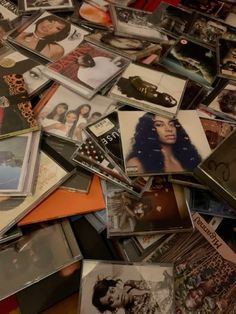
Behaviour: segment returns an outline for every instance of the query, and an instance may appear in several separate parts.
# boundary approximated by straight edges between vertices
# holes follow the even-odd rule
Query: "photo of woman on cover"
[[[174,310],[174,285],[172,267],[170,264],[148,265],[127,265],[120,263],[111,263],[85,260],[83,264],[83,271],[81,284],[82,286],[82,293],[80,305],[80,314],[85,314],[89,312],[90,314],[103,313],[123,313],[127,314],[138,313],[156,313],[171,314]]]
[[[200,163],[202,159],[208,157],[211,151],[201,123],[196,110],[180,110],[175,118],[168,118],[155,114],[147,113],[143,111],[118,111],[121,136],[123,155],[126,172],[129,176],[174,173],[192,173],[193,169]]]
[[[61,58],[65,54],[76,47],[82,40],[84,35],[88,32],[73,25],[69,22],[55,15],[51,14],[47,12],[43,12],[38,19],[35,20],[35,21],[22,31],[21,30],[24,26],[23,24],[22,28],[18,29],[12,34],[11,33],[10,39],[24,47],[42,55],[42,56],[51,61],[55,61]],[[78,36],[72,36],[76,32]]]

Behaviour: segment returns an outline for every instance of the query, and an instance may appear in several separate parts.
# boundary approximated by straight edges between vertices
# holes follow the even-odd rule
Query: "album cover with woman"
[[[146,264],[118,262],[112,261],[83,260],[82,270],[80,282],[80,293],[78,313],[83,314],[88,313],[92,314],[99,313],[154,313],[173,314],[175,305],[174,300],[174,292],[173,264]]]
[[[139,38],[144,40],[148,40],[154,42],[168,42],[168,37],[166,33],[162,31],[158,24],[154,21],[149,21],[149,19],[152,14],[151,12],[139,10],[131,8],[118,5],[111,5],[109,7],[113,24],[115,34],[121,36],[129,37],[134,38]]]
[[[111,90],[110,96],[115,99],[128,104],[142,110],[145,110],[154,113],[158,113],[165,116],[174,117],[179,109],[186,86],[186,80],[164,72],[153,70],[143,66],[131,63],[126,69]]]
[[[58,81],[72,90],[88,99],[90,99],[112,79],[118,75],[129,63],[131,61],[119,55],[88,42],[84,41],[76,47],[74,50],[56,62],[49,64],[45,69],[45,74],[53,79]]]
[[[85,40],[98,45],[105,49],[111,50],[123,56],[132,60],[143,58],[149,55],[159,49],[159,45],[146,41],[134,38],[129,38],[115,35],[113,32],[98,31],[85,36]]]
[[[115,109],[116,107],[116,102],[104,96],[97,95],[89,101],[81,96],[75,93],[63,86],[55,83],[53,86],[51,86],[34,108],[34,111],[36,118],[44,131],[51,134],[61,137],[70,141],[82,142],[85,138],[82,131],[87,124],[97,121],[102,116],[106,113]]]
[[[112,22],[109,10],[104,10],[99,7],[94,5],[94,3],[90,3],[87,1],[82,1],[81,4],[75,6],[73,15],[71,17],[71,21],[79,25],[102,30],[108,30],[112,28]]]
[[[205,86],[212,86],[215,80],[218,73],[218,63],[216,53],[214,48],[210,48],[192,40],[186,39],[188,38],[181,37],[176,42],[166,53],[160,60],[160,64],[161,64],[172,72],[182,75]]]
[[[3,76],[8,74],[15,73],[22,75],[26,86],[27,91],[30,97],[41,91],[50,81],[43,73],[43,66],[37,62],[27,57],[21,53],[17,51],[5,46],[5,48],[0,55],[1,60],[0,61],[0,70],[2,75],[0,78],[0,83],[3,79]]]
[[[19,12],[24,12],[31,13],[41,9],[43,10],[60,12],[60,11],[64,12],[69,11],[73,11],[74,3],[72,0],[19,0],[18,2],[18,6]]]
[[[221,38],[220,40],[219,38],[218,53],[219,71],[219,75],[229,79],[236,80],[236,63],[235,59],[236,53],[236,41]]]
[[[76,47],[82,42],[84,35],[88,34],[88,31],[72,24],[64,19],[60,17],[43,10],[39,10],[27,18],[25,22],[7,36],[7,39],[14,44],[28,50],[33,53],[51,62],[55,61],[61,58]]]
[[[122,146],[126,173],[130,176],[141,175],[172,174],[170,173],[192,173],[194,168],[205,158],[210,154],[211,150],[196,110],[180,110],[175,118],[167,118],[157,114],[155,115],[142,111],[118,111],[120,127]]]
[[[107,231],[108,237],[153,234],[160,233],[183,232],[193,230],[193,225],[189,209],[185,200],[184,187],[182,186],[170,183],[164,176],[155,176],[153,180],[150,188],[145,191],[139,199],[135,198],[125,190],[111,184],[107,184],[106,206],[107,212]]]
[[[236,84],[234,81],[230,81],[223,86],[218,92],[210,102],[205,106],[201,105],[203,108],[217,116],[228,120],[236,120]]]

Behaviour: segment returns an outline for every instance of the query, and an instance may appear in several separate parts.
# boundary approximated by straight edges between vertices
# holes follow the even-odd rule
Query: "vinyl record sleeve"
[[[86,30],[74,25],[67,21],[61,18],[46,11],[40,11],[33,13],[22,25],[12,32],[7,36],[8,41],[29,51],[41,57],[50,62],[58,60],[78,46],[83,39],[84,35],[89,34]],[[54,25],[58,25],[60,31],[53,29],[50,30],[50,21],[54,21]],[[40,40],[44,37],[44,41]]]
[[[0,118],[1,122],[0,135],[0,139],[25,133],[39,129],[38,124],[34,116],[31,103],[29,99],[25,83],[22,75],[13,73],[4,75],[2,79],[2,84],[0,84]]]
[[[159,63],[168,69],[173,72],[184,76],[203,85],[207,86],[211,86],[214,82],[218,73],[218,63],[216,53],[214,49],[210,48],[192,40],[182,37],[180,37],[178,41],[172,46],[160,60]]]
[[[83,97],[63,86],[55,83],[48,90],[34,108],[34,111],[36,118],[44,131],[49,134],[58,136],[67,141],[82,142],[84,141],[82,130],[87,124],[97,120],[106,113],[116,108],[116,101],[100,95],[96,95],[89,101]]]
[[[54,62],[45,67],[45,74],[55,80],[58,81],[70,89],[88,99],[90,99],[113,78],[123,71],[130,61],[110,51],[101,48],[89,42],[84,41],[76,47],[74,50],[66,55],[56,62]]]
[[[185,200],[184,189],[182,186],[173,184],[169,182],[163,177],[154,177],[151,188],[143,193],[141,199],[135,199],[125,191],[112,185],[107,185],[107,218],[108,222],[107,227],[107,232],[109,237],[118,236],[143,235],[159,233],[183,232],[193,230],[193,225],[189,209]]]
[[[0,249],[1,267],[0,274],[1,282],[5,283],[0,292],[0,300],[19,291],[35,283],[65,267],[70,265],[76,261],[80,260],[82,257],[80,250],[73,234],[69,221],[63,220],[60,222],[55,222],[51,224],[40,224],[26,228],[24,228],[24,233],[21,238],[7,244],[1,244]]]
[[[159,49],[159,45],[150,42],[137,39],[133,39],[116,35],[112,32],[107,32],[97,31],[97,32],[86,35],[85,38],[87,41],[98,45],[105,49],[111,50],[118,54],[122,55],[123,57],[128,58],[132,60],[136,60],[150,55],[150,53],[154,52]]]
[[[56,12],[60,12],[60,11],[64,12],[69,11],[73,11],[74,5],[73,1],[71,0],[65,0],[61,1],[57,0],[19,0],[18,2],[18,6],[19,12],[31,13],[38,10],[44,10]]]
[[[181,104],[182,99],[186,86],[186,80],[164,72],[153,70],[140,65],[132,64],[129,65],[113,87],[110,92],[110,96],[115,99],[123,102],[142,110],[145,110],[154,113],[160,114],[164,116],[173,117],[176,115]]]
[[[5,19],[12,21],[13,20],[18,16],[18,9],[16,5],[12,2],[8,0],[3,0],[5,1],[1,1],[0,6],[0,20]]]
[[[14,239],[21,237],[23,234],[20,227],[14,226],[4,234],[1,236],[0,237],[0,244],[5,243]]]
[[[236,201],[235,178],[235,156],[232,152],[236,149],[235,145],[236,133],[235,129],[228,137],[224,139],[222,143],[214,149],[212,153],[202,163],[198,165],[194,172],[197,177],[205,184],[206,184],[210,187],[211,191],[223,198],[231,207],[235,209]]]
[[[124,36],[134,38],[138,38],[149,41],[158,43],[159,42],[164,42],[168,41],[167,35],[163,32],[161,30],[154,20],[150,22],[149,19],[152,14],[151,12],[144,11],[122,6],[116,5],[110,5],[110,11],[113,24],[114,28],[114,33],[119,36]]]
[[[137,294],[134,298],[130,305],[131,310],[137,312],[138,310],[147,313],[151,311],[160,311],[164,314],[174,313],[174,291],[173,268],[173,264],[151,264],[127,263],[123,262],[90,260],[83,260],[79,298],[79,313],[82,314],[88,313],[93,314],[97,313],[97,309],[94,304],[95,304],[95,296],[94,296],[100,282],[105,282],[109,279],[114,280],[114,289],[120,299],[114,304],[119,306],[118,309],[122,310],[127,302],[126,299],[129,295],[126,291],[130,291],[130,295],[134,290]]]
[[[35,191],[33,195],[29,195],[24,198],[14,198],[9,197],[9,198],[2,197],[0,200],[1,205],[0,220],[0,235],[4,234],[7,231],[14,225],[24,216],[45,198],[65,180],[73,173],[72,169],[67,170],[61,166],[51,158],[42,151],[40,153],[39,165],[39,169],[36,184]]]
[[[50,80],[44,75],[43,70],[43,66],[37,62],[31,59],[17,51],[6,46],[6,48],[0,56],[1,59],[0,64],[0,70],[3,77],[5,75],[15,73],[23,75],[23,77],[26,87],[28,93],[30,97],[41,91],[40,90],[48,84]]]
[[[211,151],[199,118],[196,110],[180,110],[177,115],[176,119],[172,119],[150,114],[143,111],[119,111],[119,119],[123,152],[126,172],[129,176],[177,173],[192,173],[193,169],[205,158],[209,155]],[[174,156],[175,163],[169,164],[168,160]],[[166,151],[165,147],[171,149]],[[162,135],[162,128],[165,130]],[[167,129],[164,128],[167,124]],[[175,155],[172,155],[175,150]]]

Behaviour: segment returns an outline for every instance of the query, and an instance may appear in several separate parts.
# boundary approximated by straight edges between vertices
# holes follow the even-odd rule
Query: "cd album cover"
[[[97,95],[89,101],[81,96],[64,87],[54,83],[48,90],[37,104],[34,109],[35,116],[44,131],[53,135],[59,136],[65,139],[80,142],[84,141],[82,130],[88,123],[91,123],[97,120],[106,113],[116,108],[115,101],[104,96]]]
[[[19,193],[23,191],[24,183],[26,179],[29,159],[32,141],[32,132],[17,136],[16,136],[1,140],[0,155],[0,195],[5,194],[10,194]]]
[[[154,70],[138,65],[131,63],[127,68],[111,90],[110,95],[113,98],[121,101],[142,110],[149,111],[153,113],[159,113],[165,116],[173,117],[176,115],[182,100],[186,85],[186,80],[167,74],[163,72]]]
[[[39,128],[38,124],[34,116],[32,109],[31,102],[29,101],[28,94],[24,80],[22,75],[11,73],[13,74],[4,75],[2,78],[2,84],[0,84],[0,139],[36,130]]]
[[[110,80],[121,72],[128,65],[130,61],[110,51],[101,48],[88,42],[84,41],[71,52],[56,62],[48,65],[45,69],[45,73],[50,77],[62,83],[69,88],[89,99]]]
[[[43,152],[41,150],[39,161],[39,168],[38,175],[36,179],[36,185],[34,194],[26,196],[25,198],[13,197],[0,197],[0,235],[4,234],[8,230],[14,225],[28,212],[43,200],[51,192],[57,187],[72,174],[71,169],[69,171],[63,168],[51,158]]]
[[[141,111],[118,111],[123,152],[126,172],[129,176],[174,173],[192,173],[193,169],[205,158],[209,155],[211,151],[205,134],[196,110],[180,110],[176,119],[165,118],[159,115],[155,115]]]
[[[74,13],[71,17],[71,19],[74,23],[94,28],[102,29],[106,30],[112,27],[112,23],[110,15],[110,14],[108,10],[105,11],[98,7],[92,4],[83,1],[80,5],[76,5],[74,9]]]
[[[236,202],[235,177],[236,162],[235,161],[235,154],[233,153],[236,149],[236,131],[233,131],[210,155],[210,156],[203,161],[195,170],[195,174],[201,181],[209,186],[211,190],[217,193],[233,208],[235,208]]]
[[[200,120],[207,138],[209,145],[210,145],[211,149],[215,149],[224,139],[228,137],[231,132],[236,128],[236,124],[226,121],[200,117]]]
[[[208,48],[197,43],[189,40],[185,38],[180,38],[173,47],[170,48],[165,55],[161,58],[160,63],[166,67],[171,71],[185,76],[194,81],[207,86],[211,86],[216,78],[218,66],[216,54],[213,48]]]
[[[19,11],[27,12],[31,12],[36,11],[42,9],[42,10],[55,11],[64,11],[73,10],[73,4],[72,0],[19,0],[18,5]]]
[[[234,79],[235,81],[236,75],[236,63],[235,59],[236,53],[236,41],[224,39],[219,39],[219,55],[218,53],[219,60],[220,74],[225,77],[230,79]]]
[[[84,35],[89,33],[83,29],[78,27],[63,19],[46,11],[39,11],[30,17],[29,17],[26,22],[8,35],[7,39],[11,42],[24,48],[44,58],[49,61],[54,61],[59,59],[72,50],[83,40]],[[52,28],[49,26],[53,23],[54,27]]]
[[[2,76],[14,73],[21,74],[23,77],[29,97],[33,95],[46,85],[50,80],[44,75],[43,70],[43,66],[39,64],[33,60],[27,57],[19,52],[12,49],[7,49],[4,53],[0,55],[1,60],[0,63],[0,69]],[[0,77],[0,82],[4,78]]]
[[[150,42],[134,38],[129,38],[115,35],[114,32],[97,31],[97,32],[86,35],[85,40],[89,41],[102,47],[113,51],[123,56],[132,60],[143,58],[149,55],[149,54],[158,50],[159,46]]]
[[[169,4],[165,2],[161,2],[157,7],[155,11],[148,17],[148,21],[155,23],[159,27],[164,30],[172,33],[173,34],[178,36],[184,33],[188,30],[189,23],[190,23],[193,17],[193,13],[192,11],[185,8],[178,7],[170,5]]]
[[[173,268],[173,264],[144,264],[119,262],[88,260],[83,260],[81,279],[79,309],[80,314],[88,313],[93,314],[106,311],[112,312],[116,311],[122,313],[125,311],[128,313],[157,313],[170,314],[174,313],[174,289]]]
[[[0,300],[23,289],[58,271],[63,268],[82,258],[80,250],[76,241],[69,223],[66,219],[62,221],[49,224],[39,224],[24,229],[23,235],[20,239],[0,245],[0,255],[1,261],[0,280],[5,283],[0,292]]]
[[[136,199],[125,191],[114,185],[107,184],[107,215],[108,219],[107,230],[109,237],[116,236],[123,236],[145,234],[166,233],[187,231],[192,229],[193,225],[188,207],[185,200],[184,187],[170,183],[165,177],[156,176],[153,180],[150,188],[142,194],[141,198]]]
[[[160,27],[154,22],[150,22],[149,19],[152,13],[147,11],[137,10],[132,8],[115,5],[111,5],[110,8],[111,16],[114,28],[115,34],[119,35],[123,35],[127,37],[138,38],[149,40],[155,42],[164,42],[169,40],[166,34],[161,32]]]
[[[223,118],[229,119],[232,120],[236,120],[236,85],[233,81],[229,81],[221,90],[211,101],[207,106],[206,109],[213,113],[214,114]]]
[[[8,0],[3,0],[5,1],[1,1],[0,6],[0,20],[4,20],[5,19],[11,21],[18,17],[18,9],[16,5],[12,2]]]

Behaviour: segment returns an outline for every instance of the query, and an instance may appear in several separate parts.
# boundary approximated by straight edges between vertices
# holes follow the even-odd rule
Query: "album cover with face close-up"
[[[190,79],[208,87],[212,86],[215,80],[218,73],[218,64],[215,49],[208,47],[197,42],[183,37],[180,37],[176,42],[166,53],[159,61],[161,65],[162,65],[171,71],[178,74],[189,78]]]
[[[89,41],[102,47],[106,49],[111,50],[123,56],[132,60],[143,58],[149,55],[159,49],[159,45],[146,41],[134,38],[129,38],[116,35],[112,32],[97,31],[97,32],[86,35],[85,40]]]
[[[79,142],[83,142],[84,138],[82,131],[85,126],[89,123],[91,123],[97,120],[106,113],[115,109],[117,105],[115,101],[104,96],[99,95],[95,95],[95,97],[89,101],[76,93],[61,85],[54,83],[48,90],[37,104],[34,109],[35,116],[42,128],[42,130],[50,134],[60,137],[69,141]]]
[[[113,99],[119,100],[132,106],[142,110],[146,110],[153,113],[159,113],[164,116],[173,117],[176,115],[181,104],[182,99],[186,86],[187,81],[167,73],[150,69],[142,66],[131,63],[126,69],[111,90],[110,95]]]
[[[2,75],[0,79],[1,81],[4,75],[15,73],[22,75],[26,86],[27,91],[30,97],[41,91],[50,81],[43,73],[43,66],[19,52],[10,48],[6,46],[0,55],[1,60],[0,61],[0,70]]]
[[[173,264],[145,264],[108,261],[88,260],[84,259],[82,267],[80,294],[78,312],[82,314],[88,313],[93,314],[100,312],[105,312],[130,313],[158,313],[169,314],[174,313],[174,295]]]
[[[90,99],[112,79],[115,77],[127,67],[130,62],[131,61],[119,55],[88,42],[84,41],[77,46],[74,50],[59,60],[48,65],[44,70],[45,74],[86,98]]]
[[[88,31],[72,24],[64,19],[57,16],[46,11],[39,10],[27,18],[25,22],[7,36],[8,41],[29,51],[45,59],[50,62],[58,60],[78,46],[83,39],[84,35],[88,34]]]
[[[236,79],[236,41],[220,38],[219,41],[218,49],[218,53],[219,71],[219,75],[220,75],[226,78],[234,80]]]
[[[116,237],[145,234],[180,232],[188,231],[193,229],[193,225],[189,209],[185,200],[184,188],[185,187],[168,182],[166,177],[161,176],[155,176],[152,181],[151,187],[145,191],[139,199],[135,198],[130,194],[116,186],[112,185],[108,182],[107,187],[106,204],[107,212],[107,231],[108,237]]]
[[[138,38],[158,43],[159,42],[168,42],[168,37],[166,33],[162,31],[158,24],[153,21],[148,20],[152,14],[151,12],[144,11],[122,6],[116,5],[110,5],[110,11],[112,20],[115,34],[127,37]]]
[[[205,158],[210,154],[211,150],[196,110],[180,110],[175,118],[168,118],[141,111],[118,111],[124,162],[126,172],[128,176],[180,173],[192,173],[194,168]]]

